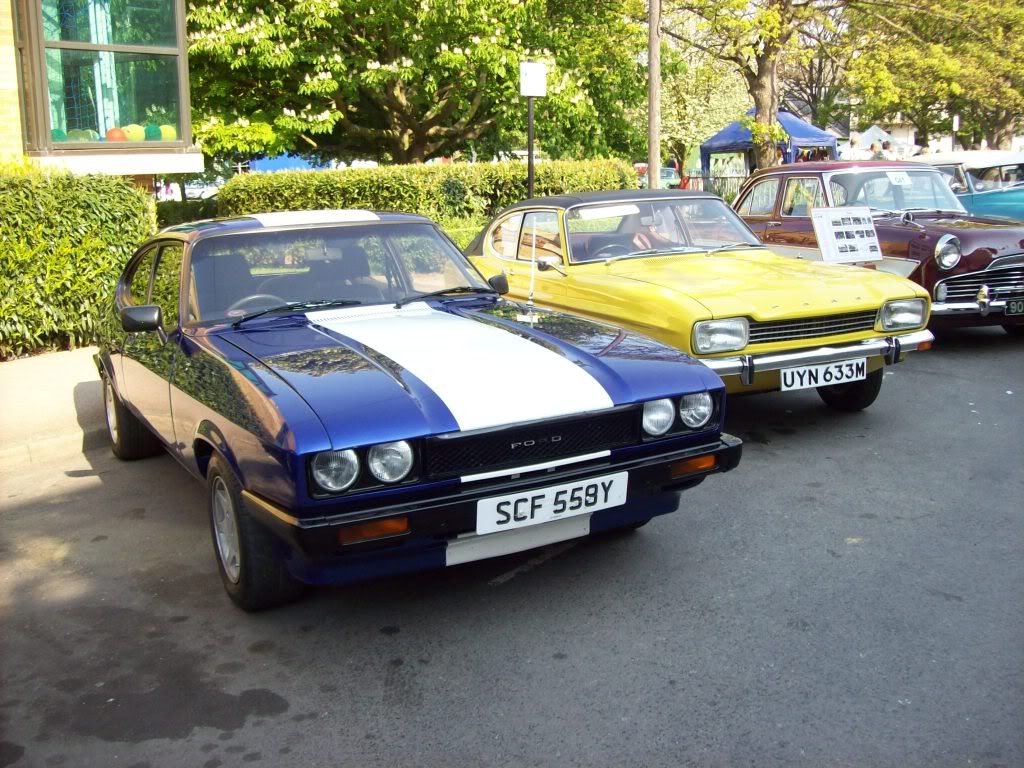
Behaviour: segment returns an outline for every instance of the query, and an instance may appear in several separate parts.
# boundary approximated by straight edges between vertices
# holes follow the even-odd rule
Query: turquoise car
[[[1024,152],[985,150],[975,150],[926,155],[913,158],[933,164],[949,177],[950,187],[967,210],[975,216],[998,216],[1024,222]]]

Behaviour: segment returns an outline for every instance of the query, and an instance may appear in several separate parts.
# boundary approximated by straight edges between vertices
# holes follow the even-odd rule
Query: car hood
[[[609,265],[609,269],[619,276],[674,290],[699,302],[716,318],[748,316],[758,320],[771,320],[874,309],[891,299],[926,295],[922,289],[905,279],[897,276],[854,267],[799,260],[776,255],[765,249],[751,249],[705,254],[691,254],[620,260]]]
[[[913,221],[904,223],[896,219],[876,218],[874,224],[880,240],[886,242],[906,238],[910,243],[910,257],[927,258],[934,253],[934,244],[942,235],[949,234],[957,237],[965,254],[980,250],[987,251],[992,258],[1024,252],[1024,224],[1010,222],[998,217],[975,216],[963,214],[928,214],[915,212]]]
[[[721,380],[707,368],[678,351],[643,337],[598,323],[505,302],[418,302],[396,309],[391,305],[348,308],[258,321],[225,333],[227,340],[259,360],[290,385],[318,415],[335,449],[432,434],[480,429],[599,410],[682,392],[721,388]]]

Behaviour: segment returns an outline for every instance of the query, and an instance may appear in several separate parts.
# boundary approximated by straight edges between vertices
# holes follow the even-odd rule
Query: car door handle
[[[779,221],[769,221],[766,223],[766,227],[770,228],[775,227],[779,227],[783,224]]]

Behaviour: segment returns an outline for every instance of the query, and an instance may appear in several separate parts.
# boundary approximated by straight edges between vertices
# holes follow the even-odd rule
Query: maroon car
[[[917,163],[883,161],[793,163],[757,171],[744,182],[733,205],[751,228],[767,244],[787,254],[814,259],[817,243],[811,219],[811,207],[869,207],[883,257],[877,268],[901,274],[924,286],[932,296],[931,327],[1000,325],[1014,336],[1024,335],[1024,225],[1009,223],[1006,219],[970,216],[948,187],[948,178],[932,167]]]

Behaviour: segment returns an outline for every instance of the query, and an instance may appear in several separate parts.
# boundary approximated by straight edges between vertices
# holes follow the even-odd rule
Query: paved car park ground
[[[203,507],[203,489],[168,457],[123,465],[103,445],[100,391],[84,351],[0,365],[0,766],[372,766],[377,765],[1024,766],[1024,345],[995,328],[954,333],[888,374],[880,398],[867,412],[846,416],[827,411],[812,392],[733,398],[727,427],[747,440],[742,465],[683,495],[683,510],[630,535],[610,536],[433,573],[313,592],[296,606],[248,616],[230,605],[217,579]]]

